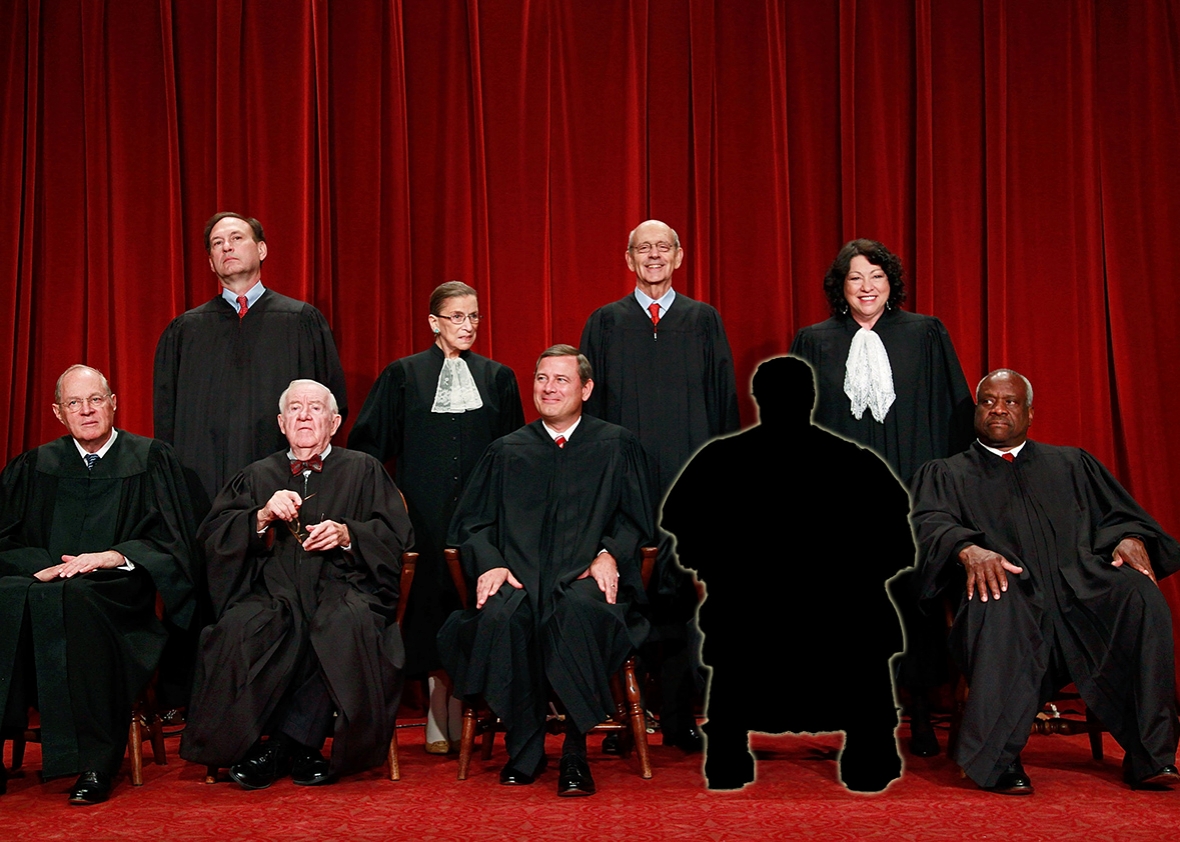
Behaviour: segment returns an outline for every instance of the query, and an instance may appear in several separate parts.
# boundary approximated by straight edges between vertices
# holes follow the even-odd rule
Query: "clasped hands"
[[[576,579],[593,578],[604,595],[608,604],[616,604],[619,578],[617,563],[614,557],[607,551],[598,555],[586,570],[579,575]],[[487,571],[478,577],[476,585],[476,609],[480,609],[505,583],[517,589],[523,588],[522,584],[507,567],[497,567]]]
[[[296,492],[288,490],[280,490],[275,492],[265,505],[257,512],[257,531],[261,533],[276,521],[292,522],[298,520],[304,500]],[[351,539],[346,525],[330,520],[325,520],[319,523],[305,527],[307,537],[302,543],[303,550],[311,552],[330,550],[339,547],[351,546]]]
[[[978,588],[981,602],[988,602],[990,592],[991,598],[998,599],[1008,590],[1007,573],[1018,575],[1023,572],[1023,568],[1016,566],[999,554],[975,545],[969,545],[960,551],[959,556],[967,575],[967,596],[969,601]],[[1112,554],[1111,566],[1118,567],[1127,564],[1156,582],[1147,551],[1141,539],[1131,536],[1121,540]]]

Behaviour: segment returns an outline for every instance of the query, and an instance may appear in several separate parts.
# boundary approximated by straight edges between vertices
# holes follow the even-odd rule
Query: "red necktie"
[[[248,311],[248,298],[244,295],[237,296],[237,301],[239,306],[238,313],[240,319],[244,318]]]
[[[653,330],[657,327],[660,320],[659,311],[659,306],[658,302],[653,302],[648,308],[650,312]]]
[[[1013,454],[1009,452],[1002,453],[1002,458],[1009,463],[1014,462],[1015,458]]]
[[[564,448],[566,443],[566,439],[563,435],[559,435],[555,440],[555,442],[560,449]]]

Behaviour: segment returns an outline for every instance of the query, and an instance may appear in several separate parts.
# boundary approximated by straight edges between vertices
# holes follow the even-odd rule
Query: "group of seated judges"
[[[613,711],[609,678],[635,648],[660,640],[652,671],[664,686],[665,743],[699,749],[691,708],[692,581],[672,558],[672,537],[658,526],[660,502],[693,497],[675,482],[702,443],[738,428],[732,360],[717,311],[671,290],[671,276],[685,255],[673,229],[652,219],[630,233],[625,260],[637,279],[635,294],[592,313],[580,348],[556,344],[538,357],[532,380],[537,421],[524,426],[512,371],[470,352],[480,318],[475,290],[454,281],[431,297],[432,348],[391,365],[374,386],[347,449],[331,444],[346,411],[339,359],[322,313],[261,286],[267,244],[257,219],[220,212],[205,226],[205,247],[222,288],[213,300],[174,319],[160,339],[155,361],[155,439],[115,429],[116,398],[104,374],[86,365],[72,365],[57,380],[52,409],[69,434],[14,458],[0,477],[0,708],[6,733],[26,727],[29,708],[39,711],[44,778],[78,774],[68,802],[85,806],[107,800],[122,759],[133,704],[155,672],[179,665],[188,713],[180,753],[191,762],[224,767],[243,789],[263,789],[281,778],[318,786],[383,762],[409,661],[439,680],[441,707],[430,712],[441,754],[453,749],[457,700],[482,697],[505,724],[508,755],[500,784],[529,785],[545,770],[545,724],[551,693],[568,713],[556,788],[562,797],[594,794],[585,734]],[[955,759],[980,787],[1007,795],[1033,792],[1019,758],[1034,717],[1052,693],[1071,681],[1125,751],[1124,776],[1132,788],[1161,789],[1179,783],[1171,613],[1155,582],[1180,566],[1180,548],[1091,455],[1026,439],[1033,416],[1032,385],[1015,371],[1000,369],[984,377],[975,392],[974,439],[964,451],[920,464],[910,486],[911,511],[895,465],[864,472],[895,485],[898,568],[914,563],[909,517],[918,543],[912,587],[923,606],[950,599],[956,610],[948,648],[971,687]],[[901,275],[873,275],[873,241],[835,271],[847,299],[850,371],[858,353],[868,360],[867,395],[889,380],[880,423],[894,400],[887,348],[871,333]],[[428,566],[416,642],[404,645],[396,620],[401,553],[412,546],[437,557],[443,546],[458,547],[475,600],[460,609],[440,561]],[[725,736],[726,764],[705,762],[710,787],[735,788],[753,780],[752,759],[739,760],[746,727],[718,708],[706,729]],[[782,476],[779,516],[803,530],[803,500],[821,486],[804,471],[769,465]],[[754,379],[760,413],[794,402],[794,418],[825,404],[807,369],[806,386],[785,395]],[[849,787],[877,791],[899,774],[891,738],[873,743],[889,771]],[[743,572],[746,585],[781,574],[785,546]],[[646,592],[639,574],[639,549],[658,545],[663,566]],[[719,575],[713,610],[740,613],[744,596]],[[694,557],[702,518],[681,517],[680,555]],[[840,665],[815,658],[810,680],[819,687]],[[657,364],[668,377],[646,397],[637,390]],[[381,462],[395,457],[404,498]],[[857,571],[859,550],[848,549],[840,568]],[[707,447],[697,458],[730,463]]]

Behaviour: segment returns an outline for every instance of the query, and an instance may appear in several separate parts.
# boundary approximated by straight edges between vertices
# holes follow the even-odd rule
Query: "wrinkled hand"
[[[608,552],[603,552],[596,557],[588,569],[581,574],[578,579],[592,577],[605,596],[608,604],[615,604],[617,599],[619,576],[617,563],[614,557]]]
[[[276,520],[291,521],[298,516],[302,503],[302,498],[295,492],[288,490],[280,490],[275,492],[265,506],[258,511],[257,518],[257,531],[261,532]]]
[[[987,602],[990,594],[998,600],[1002,592],[1006,592],[1008,588],[1006,572],[1016,575],[1023,573],[1023,568],[1016,566],[999,554],[971,544],[959,552],[959,559],[965,569],[967,576],[967,591],[968,601],[972,598],[978,586],[981,602]]]
[[[1156,578],[1152,570],[1149,556],[1141,539],[1134,537],[1126,537],[1116,547],[1112,555],[1112,566],[1119,567],[1125,563],[1147,576],[1158,585]]]
[[[308,538],[304,542],[302,546],[305,551],[323,551],[351,545],[349,533],[346,525],[328,520],[307,527]]]
[[[488,599],[496,593],[505,582],[517,589],[523,588],[523,584],[519,582],[507,567],[496,567],[482,574],[478,577],[476,585],[476,609],[482,608]]]
[[[35,573],[35,578],[43,582],[47,582],[57,578],[71,578],[76,575],[88,573],[98,569],[111,569],[123,566],[126,562],[121,554],[112,550],[95,553],[86,553],[79,555],[63,555],[61,564],[51,566]]]

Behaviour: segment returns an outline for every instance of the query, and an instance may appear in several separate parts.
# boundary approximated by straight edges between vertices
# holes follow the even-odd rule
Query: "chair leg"
[[[396,728],[396,723],[391,736],[388,750],[389,774],[390,781],[400,781],[400,769],[398,759],[398,748]]]
[[[163,725],[163,721],[157,713],[153,713],[150,737],[153,753],[153,760],[156,765],[167,765],[167,760],[164,742]]]
[[[642,778],[647,779],[652,778],[652,769],[648,749],[646,724],[637,677],[636,678],[634,657],[630,657],[624,665],[624,681],[630,722],[636,750],[638,754]]]
[[[1097,761],[1103,761],[1102,724],[1087,706],[1086,713],[1086,720],[1089,740],[1093,758]]]
[[[143,750],[142,746],[143,728],[141,714],[138,708],[133,712],[129,735],[129,753],[131,761],[131,778],[133,786],[143,786]]]
[[[476,714],[472,705],[464,702],[463,709],[463,725],[460,744],[458,780],[467,780],[476,731]]]
[[[19,733],[13,735],[12,740],[12,763],[11,767],[12,771],[19,770],[23,764],[23,760],[26,744],[26,735],[22,728]]]

